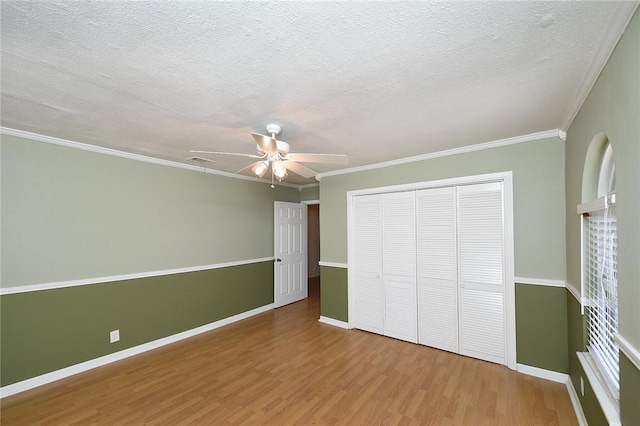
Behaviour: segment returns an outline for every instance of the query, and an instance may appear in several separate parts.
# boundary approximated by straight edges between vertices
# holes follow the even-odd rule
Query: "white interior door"
[[[354,244],[353,296],[352,325],[356,328],[374,333],[383,334],[383,314],[382,273],[382,220],[381,195],[364,195],[354,197],[352,207],[352,217]]]
[[[506,350],[505,271],[505,232],[504,217],[503,186],[502,182],[461,186],[457,188],[458,198],[458,243],[459,269],[460,353],[466,355],[502,364],[507,364]]]
[[[451,187],[418,190],[416,194],[417,214],[418,299],[419,343],[455,353],[459,352],[458,341],[458,300],[456,222],[456,187]]]
[[[384,303],[384,335],[416,343],[417,342],[416,268],[415,221],[415,191],[384,194],[382,198],[383,226],[382,252]]]
[[[307,206],[302,204],[283,202],[274,202],[274,254],[275,258],[274,275],[274,304],[275,308],[304,299],[308,296],[307,265]]]

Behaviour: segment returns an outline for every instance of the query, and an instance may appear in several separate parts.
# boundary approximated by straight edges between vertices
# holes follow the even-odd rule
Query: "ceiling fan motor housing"
[[[268,124],[266,127],[266,129],[267,133],[273,137],[279,135],[281,131],[281,126],[280,126],[276,124]]]
[[[276,136],[281,133],[281,126],[276,124],[271,123],[266,126],[266,131],[276,143],[277,151],[281,156],[285,156],[289,153],[290,147],[288,143],[276,139]],[[271,161],[275,159],[279,159],[279,155],[275,154],[269,160]],[[258,144],[258,151],[263,152]]]

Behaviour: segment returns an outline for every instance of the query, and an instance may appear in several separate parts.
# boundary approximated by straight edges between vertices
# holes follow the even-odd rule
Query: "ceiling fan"
[[[196,153],[218,155],[233,155],[259,159],[235,173],[241,173],[249,169],[258,177],[263,177],[268,170],[271,169],[272,187],[274,178],[281,181],[288,176],[288,170],[303,177],[307,178],[315,176],[317,172],[299,163],[348,164],[348,156],[341,154],[293,153],[289,152],[290,147],[288,143],[276,139],[276,136],[280,134],[281,130],[280,126],[276,124],[268,124],[265,131],[272,136],[268,136],[256,133],[251,133],[257,144],[257,154],[250,154],[212,151],[192,150],[189,152]]]

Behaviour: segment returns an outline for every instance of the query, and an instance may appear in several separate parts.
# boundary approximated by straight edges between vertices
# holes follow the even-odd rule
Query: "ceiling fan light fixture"
[[[262,178],[270,170],[271,187],[274,188],[274,183],[276,179],[281,182],[288,177],[288,170],[301,178],[308,179],[314,176],[318,173],[301,163],[315,163],[348,164],[347,156],[340,154],[296,153],[291,153],[289,143],[276,139],[282,130],[280,126],[275,124],[270,124],[265,128],[270,136],[252,132],[251,134],[256,144],[257,155],[244,153],[215,151],[192,150],[191,153],[202,153],[214,155],[230,155],[257,159],[257,162],[247,165],[235,173],[246,174],[250,169],[258,178]],[[202,159],[202,161],[215,161]],[[191,160],[197,158],[192,156]]]
[[[286,168],[281,161],[273,161],[272,164],[272,169],[274,174],[276,178],[280,181],[285,178],[286,178],[287,174],[287,170]]]
[[[265,176],[264,175],[268,168],[268,162],[264,161],[256,163],[251,170],[259,177]]]

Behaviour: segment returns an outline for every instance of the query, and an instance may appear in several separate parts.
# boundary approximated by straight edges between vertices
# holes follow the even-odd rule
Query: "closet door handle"
[[[278,259],[277,257],[276,262],[281,262],[282,261],[279,257]]]
[[[465,284],[463,283],[461,283],[460,286],[460,288],[465,288]]]

